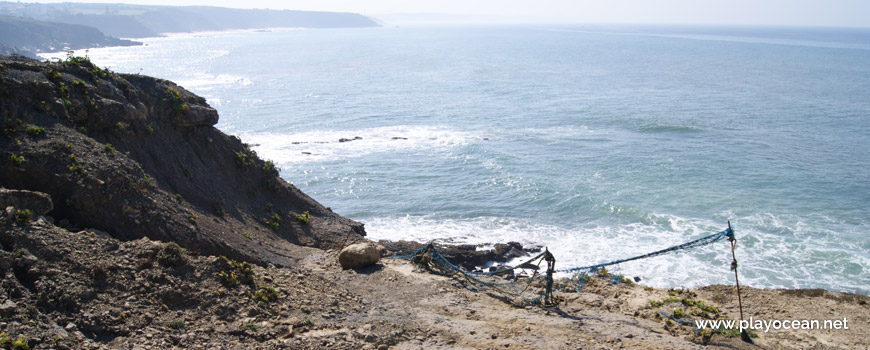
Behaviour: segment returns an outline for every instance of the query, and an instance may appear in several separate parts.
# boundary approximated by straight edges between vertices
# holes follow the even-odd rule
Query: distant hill
[[[7,16],[0,16],[0,53],[7,54],[14,53],[31,56],[36,52],[45,52],[93,47],[139,45],[136,42],[108,37],[95,28],[82,25],[41,21],[33,19]]]
[[[42,20],[91,26],[110,36],[129,38],[153,37],[162,33],[243,29],[258,29],[274,27],[332,28],[353,27],[375,27],[380,26],[373,19],[357,14],[349,13],[254,9],[236,9],[216,7],[192,6],[179,7],[171,6],[147,6],[143,5],[70,3],[50,4],[24,4],[8,2],[0,2],[0,14],[29,17]]]

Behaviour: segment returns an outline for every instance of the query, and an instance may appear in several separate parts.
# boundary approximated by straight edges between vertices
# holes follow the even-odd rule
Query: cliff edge
[[[218,113],[200,97],[171,82],[145,76],[114,73],[96,66],[85,58],[73,57],[65,61],[43,62],[21,58],[0,58],[0,109],[2,132],[0,136],[0,185],[5,188],[43,192],[51,197],[53,208],[47,214],[48,220],[70,230],[89,229],[123,240],[148,239],[175,242],[195,252],[281,266],[291,265],[308,254],[304,247],[332,248],[363,239],[363,225],[334,213],[280,178],[273,162],[261,160],[246,144],[212,127],[218,122]]]

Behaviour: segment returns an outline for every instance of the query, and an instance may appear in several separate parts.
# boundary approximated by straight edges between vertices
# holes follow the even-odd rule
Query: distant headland
[[[377,22],[361,14],[348,13],[256,9],[237,9],[201,6],[161,6],[114,4],[61,3],[51,4],[8,2],[0,2],[0,54],[20,54],[33,57],[35,53],[109,46],[137,45],[137,42],[117,38],[141,38],[158,36],[163,33],[272,28],[279,27],[328,28],[379,27]]]

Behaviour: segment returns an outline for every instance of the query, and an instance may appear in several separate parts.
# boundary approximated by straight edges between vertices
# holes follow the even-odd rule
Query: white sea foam
[[[241,133],[241,138],[246,142],[254,145],[254,149],[264,158],[272,160],[278,164],[354,158],[381,152],[407,152],[425,150],[445,151],[453,147],[464,145],[481,138],[470,133],[432,126],[401,126],[382,127],[343,131],[333,130],[315,130],[296,133],[279,133],[275,132],[257,133]],[[349,140],[341,143],[342,139]]]

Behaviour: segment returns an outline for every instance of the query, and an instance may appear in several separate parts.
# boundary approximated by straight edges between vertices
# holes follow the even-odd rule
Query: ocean
[[[867,294],[870,274],[870,29],[658,26],[550,25],[487,26],[245,31],[177,34],[144,40],[145,46],[91,49],[86,53],[93,62],[117,72],[139,73],[171,80],[204,97],[220,114],[219,130],[236,135],[281,168],[281,176],[336,212],[364,223],[370,238],[484,244],[512,241],[549,247],[557,259],[557,268],[583,266],[650,252],[721,231],[731,222],[738,240],[736,255],[742,284],[764,288],[818,288]],[[610,270],[659,288],[733,283],[730,246],[721,242],[699,249],[623,264]]]

